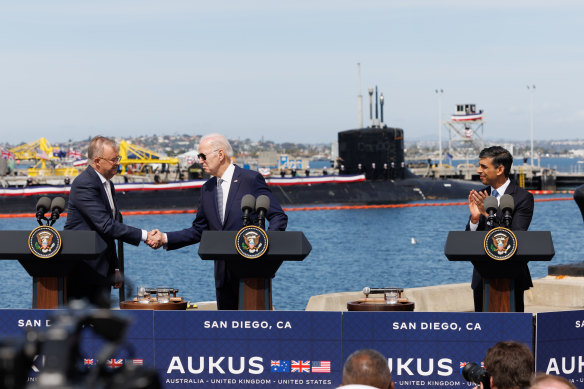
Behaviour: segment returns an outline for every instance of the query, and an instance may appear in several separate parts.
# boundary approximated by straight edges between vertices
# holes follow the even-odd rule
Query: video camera
[[[465,365],[462,370],[462,375],[464,379],[468,382],[474,383],[478,386],[483,383],[483,389],[490,389],[490,375],[487,370],[476,363],[471,362]]]
[[[114,369],[107,368],[106,363],[122,344],[126,329],[130,323],[130,319],[112,311],[93,309],[81,301],[72,301],[68,310],[56,312],[51,318],[52,324],[46,331],[28,330],[24,340],[0,340],[0,387],[4,389],[83,389],[90,388],[100,389],[111,388],[134,389],[160,389],[161,385],[156,371],[137,365],[127,365]],[[99,353],[97,357],[97,365],[89,368],[83,366],[80,351],[80,337],[85,328],[90,328],[106,341]],[[44,366],[39,369],[38,378],[35,382],[27,382],[28,375],[31,370],[36,354],[44,361]]]

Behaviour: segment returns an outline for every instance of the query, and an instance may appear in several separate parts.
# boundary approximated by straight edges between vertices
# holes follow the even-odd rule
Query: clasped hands
[[[154,230],[147,232],[147,240],[144,242],[148,245],[153,249],[157,249],[159,248],[166,243],[164,240],[164,236],[161,231],[157,230],[159,229],[154,229]]]
[[[482,191],[471,190],[469,194],[468,200],[469,204],[469,208],[472,218],[478,218],[482,215],[488,216],[484,207],[484,201],[488,194],[486,191]]]

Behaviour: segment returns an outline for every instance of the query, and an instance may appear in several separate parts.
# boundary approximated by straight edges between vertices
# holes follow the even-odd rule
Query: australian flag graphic
[[[271,360],[271,372],[290,372],[290,361],[284,360]]]

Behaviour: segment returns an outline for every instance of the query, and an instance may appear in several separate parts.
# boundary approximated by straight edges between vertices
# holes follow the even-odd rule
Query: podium
[[[272,310],[272,299],[271,280],[275,275],[283,261],[302,261],[310,252],[312,247],[302,232],[298,231],[267,231],[269,245],[266,253],[255,259],[248,259],[239,254],[235,246],[236,231],[204,231],[201,238],[198,253],[202,260],[223,260],[227,262],[226,266],[229,272],[240,279],[239,288],[239,310]]]
[[[77,262],[82,259],[96,259],[107,248],[106,244],[96,232],[92,231],[68,230],[58,231],[61,238],[61,250],[54,256],[50,258],[39,258],[32,254],[28,246],[28,239],[31,231],[13,230],[9,231],[0,231],[0,259],[17,260],[33,278],[33,291],[32,308],[39,309],[52,309],[61,307],[67,304],[66,291],[66,276],[77,266]]]
[[[489,231],[451,231],[448,235],[444,249],[445,255],[450,261],[471,261],[483,279],[483,312],[514,312],[515,293],[522,293],[522,291],[516,291],[513,279],[519,275],[528,261],[550,261],[555,253],[550,231],[513,231],[517,239],[517,249],[511,257],[505,260],[496,260],[487,255],[484,248],[484,240]]]

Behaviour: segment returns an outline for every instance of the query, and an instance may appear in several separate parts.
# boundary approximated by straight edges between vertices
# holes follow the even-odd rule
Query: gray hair
[[[213,149],[219,149],[223,150],[228,158],[232,158],[234,153],[232,147],[226,137],[220,134],[215,133],[205,135],[201,138],[200,143],[209,142],[213,147]]]
[[[93,161],[95,157],[99,157],[103,155],[103,150],[105,145],[108,145],[116,150],[118,146],[115,141],[109,138],[99,135],[91,139],[88,150],[88,163],[93,166]]]

